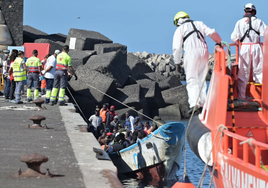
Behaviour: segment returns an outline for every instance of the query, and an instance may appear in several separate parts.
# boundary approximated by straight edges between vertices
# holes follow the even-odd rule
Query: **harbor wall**
[[[119,180],[117,176],[117,169],[111,160],[98,160],[96,157],[96,153],[93,152],[93,148],[102,149],[98,142],[95,138],[92,133],[85,132],[81,132],[78,127],[80,126],[82,127],[87,125],[78,113],[74,113],[71,111],[75,110],[73,106],[62,106],[59,108],[62,116],[62,119],[65,123],[65,127],[76,158],[78,162],[78,165],[83,176],[83,180],[86,187],[90,188],[91,187],[99,188],[108,187],[106,188],[112,187],[123,188],[122,184]],[[107,155],[108,159],[110,157]]]
[[[5,19],[7,27],[8,27],[12,37],[13,41],[13,46],[21,46],[23,43],[23,11],[24,1],[22,0],[0,0],[0,7]]]

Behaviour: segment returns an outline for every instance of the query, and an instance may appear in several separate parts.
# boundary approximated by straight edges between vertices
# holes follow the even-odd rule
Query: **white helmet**
[[[253,3],[249,3],[244,6],[244,11],[249,10],[247,11],[252,11],[255,10],[256,12],[256,8],[255,5],[251,4]],[[250,10],[250,9],[251,9],[252,10]]]

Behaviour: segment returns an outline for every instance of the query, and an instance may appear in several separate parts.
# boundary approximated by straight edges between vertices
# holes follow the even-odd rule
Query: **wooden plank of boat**
[[[136,173],[141,171],[144,169],[152,168],[163,165],[165,170],[162,176],[166,178],[177,172],[180,168],[181,161],[182,161],[185,131],[185,127],[182,123],[176,122],[172,122],[166,124],[162,126],[142,140],[137,143],[130,146],[120,151],[120,157],[111,157],[114,163],[118,169],[118,173],[127,173],[134,172]]]

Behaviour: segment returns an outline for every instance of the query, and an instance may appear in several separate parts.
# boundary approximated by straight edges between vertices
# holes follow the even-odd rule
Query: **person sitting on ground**
[[[125,139],[129,141],[130,145],[133,143],[131,133],[129,130],[127,133],[126,131]]]
[[[151,132],[153,132],[163,125],[167,123],[160,118],[162,117],[156,116],[152,119],[154,120],[152,123],[153,127]]]
[[[115,152],[118,152],[123,149],[124,149],[123,145],[122,145],[119,143],[120,139],[120,135],[119,135],[114,138],[114,142],[111,146],[113,150],[111,151]]]
[[[112,135],[112,133],[107,133],[107,135],[104,142],[104,145],[101,146],[103,150],[107,152],[107,153],[112,152],[111,143],[112,140],[110,134]]]
[[[113,121],[115,116],[117,116],[117,113],[115,112],[115,108],[116,107],[112,106],[110,108],[110,122],[112,122]]]
[[[99,135],[98,141],[100,145],[103,145],[106,137],[107,133],[106,131],[102,131],[102,135],[100,137]]]
[[[96,139],[98,139],[98,135],[99,136],[97,128],[101,125],[102,121],[102,119],[99,115],[99,111],[97,110],[96,110],[94,115],[90,116],[89,121],[94,128],[92,131],[93,131],[93,135],[94,135]]]
[[[136,126],[136,128],[132,135],[132,139],[134,143],[135,143],[141,140],[147,136],[143,129],[139,126]]]
[[[121,145],[125,148],[129,146],[130,144],[130,142],[129,141],[125,139],[125,134],[124,133],[120,133],[119,135],[120,139],[119,141]]]
[[[114,118],[112,122],[110,124],[108,128],[110,129],[110,132],[112,132],[114,128],[117,128],[118,130],[118,124],[122,123],[120,122],[118,116],[114,116]]]
[[[140,120],[140,117],[138,116],[135,117],[134,129],[136,129],[136,125],[137,127],[139,125],[143,130],[144,126]]]
[[[125,126],[125,130],[128,131],[132,131],[131,126],[129,122],[126,122]]]
[[[118,126],[118,130],[119,132],[123,132],[126,131],[126,130],[123,124],[121,123],[119,123]]]
[[[108,103],[104,103],[106,104],[103,104],[103,107],[100,111],[100,116],[102,117],[102,121],[104,126],[104,128],[108,127],[110,122],[110,113],[108,108],[109,104]]]
[[[126,124],[128,122],[129,123],[128,127],[130,131],[131,129],[131,132],[134,132],[135,128],[134,130],[134,126],[135,120],[133,116],[128,113],[130,112],[126,112],[125,114],[126,118]]]
[[[147,122],[146,120],[145,125],[144,131],[148,134],[146,135],[148,135],[152,132],[153,126],[150,125],[148,120]]]
[[[118,132],[118,129],[116,128],[113,129],[113,133],[115,136]]]

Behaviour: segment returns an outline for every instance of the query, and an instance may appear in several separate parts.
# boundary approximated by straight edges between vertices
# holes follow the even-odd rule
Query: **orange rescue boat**
[[[194,116],[188,128],[187,137],[190,146],[193,151],[203,162],[208,164],[212,178],[215,187],[222,188],[268,188],[268,26],[264,33],[263,54],[264,58],[263,67],[263,81],[262,85],[251,82],[248,83],[247,94],[250,98],[246,100],[233,100],[237,95],[237,89],[236,85],[237,77],[239,50],[239,46],[236,46],[236,62],[232,64],[227,57],[224,49],[218,48],[215,55],[215,68],[210,83],[207,100],[200,115]],[[231,70],[228,68],[230,63]],[[233,43],[231,46],[235,46]],[[227,50],[227,56],[229,55]]]

